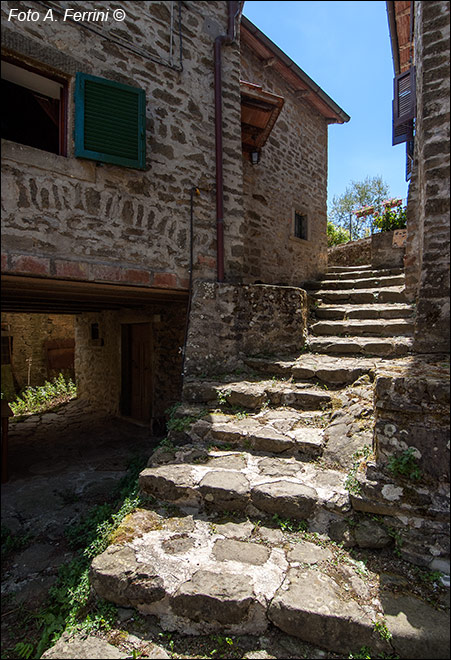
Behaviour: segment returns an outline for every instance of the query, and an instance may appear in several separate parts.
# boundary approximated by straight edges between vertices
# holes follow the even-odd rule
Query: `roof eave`
[[[400,66],[399,47],[395,14],[395,6],[393,0],[387,0],[386,5],[389,29],[392,55],[394,70],[395,75],[399,75],[400,71]]]
[[[270,52],[308,88],[331,110],[331,116],[327,116],[322,112],[329,123],[345,123],[350,120],[350,116],[331,99],[302,69],[247,18],[243,15],[241,19],[241,26],[262,43]]]

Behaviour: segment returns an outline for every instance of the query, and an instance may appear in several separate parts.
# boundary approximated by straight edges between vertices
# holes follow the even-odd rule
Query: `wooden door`
[[[122,412],[137,420],[146,422],[151,421],[153,392],[152,383],[152,350],[151,323],[137,323],[123,326],[123,355],[122,364],[123,368],[122,389]]]

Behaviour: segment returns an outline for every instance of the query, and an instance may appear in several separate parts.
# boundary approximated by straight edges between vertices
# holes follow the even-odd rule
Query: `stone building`
[[[406,290],[411,300],[417,303],[414,350],[420,353],[439,353],[449,351],[450,310],[449,305],[449,270],[450,260],[449,239],[450,187],[449,173],[450,157],[449,153],[450,67],[450,2],[412,2],[392,1],[387,4],[395,77],[394,144],[406,142],[407,176],[410,180],[407,209],[407,240],[405,264],[406,274]]]
[[[109,412],[146,422],[164,417],[165,409],[180,397],[184,357],[187,368],[218,367],[218,361],[244,351],[257,350],[258,341],[244,343],[233,312],[239,305],[242,319],[253,317],[246,298],[259,299],[260,323],[287,312],[297,295],[292,288],[326,270],[327,124],[348,121],[349,117],[296,65],[247,19],[241,18],[242,2],[161,2],[101,3],[50,3],[2,3],[2,83],[6,100],[2,141],[3,211],[2,281],[5,310],[10,313],[75,314],[75,363],[80,395]],[[294,336],[286,339],[286,347],[302,346],[306,325],[301,322]],[[201,326],[209,340],[199,345],[192,330]],[[208,329],[202,321],[206,306],[215,321]]]
[[[67,376],[74,377],[74,317],[70,315],[20,314],[3,314],[2,319],[2,377],[8,378],[8,374],[3,371],[10,371],[11,383],[17,389],[22,389],[28,385],[34,386],[43,384],[47,380],[62,372]]]

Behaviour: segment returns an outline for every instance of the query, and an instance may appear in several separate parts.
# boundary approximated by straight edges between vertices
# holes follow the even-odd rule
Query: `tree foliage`
[[[406,228],[406,207],[399,206],[395,208],[386,208],[380,213],[374,215],[373,220],[375,229],[382,232]]]
[[[382,202],[389,196],[389,187],[383,180],[381,176],[370,177],[368,176],[362,181],[352,181],[343,194],[339,196],[334,196],[330,213],[329,214],[329,221],[337,227],[343,227],[349,231],[350,224],[349,219],[351,214],[364,207],[369,207],[373,206],[377,209],[381,209]],[[356,216],[352,214],[352,233],[351,239],[356,240],[369,234],[369,222],[368,217],[355,218]]]
[[[328,221],[327,226],[327,241],[328,247],[332,247],[338,245],[348,242],[350,239],[349,234],[349,230],[344,229],[343,227],[335,226],[332,222]]]

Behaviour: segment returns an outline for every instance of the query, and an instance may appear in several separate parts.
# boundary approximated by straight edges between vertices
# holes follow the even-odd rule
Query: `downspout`
[[[216,173],[216,217],[217,239],[217,282],[224,282],[224,186],[223,163],[223,137],[222,114],[222,46],[225,44],[231,44],[235,39],[235,21],[237,17],[241,12],[243,3],[236,1],[227,1],[228,9],[228,28],[226,34],[218,36],[215,40],[214,47],[214,88],[215,96],[214,100],[215,106],[215,145]]]

